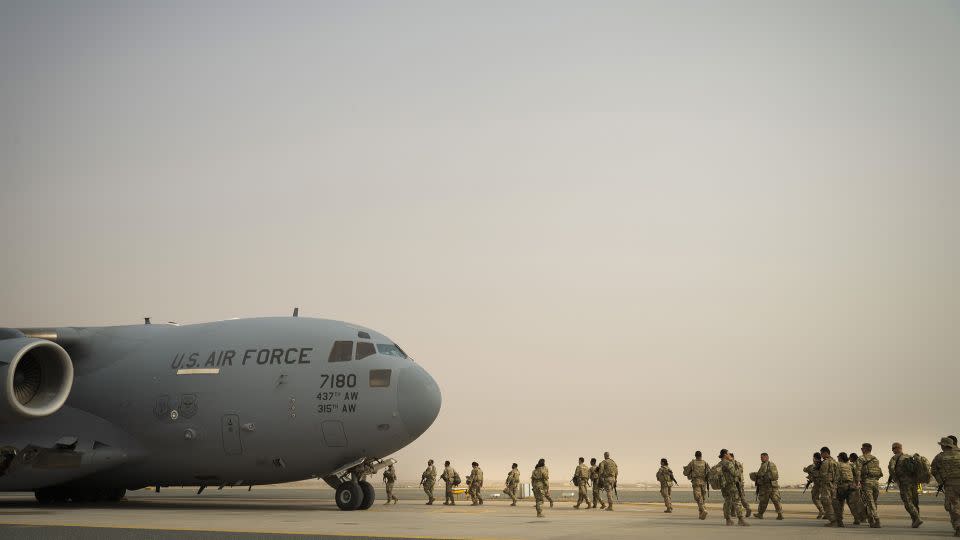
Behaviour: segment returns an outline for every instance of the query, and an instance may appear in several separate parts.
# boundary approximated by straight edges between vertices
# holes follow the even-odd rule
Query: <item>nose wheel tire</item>
[[[376,493],[374,487],[368,481],[360,481],[359,486],[361,490],[363,499],[358,508],[360,510],[367,510],[373,505],[376,499]]]
[[[361,487],[355,481],[349,481],[341,484],[336,490],[335,495],[336,503],[339,509],[347,511],[357,510],[363,503],[364,498]]]

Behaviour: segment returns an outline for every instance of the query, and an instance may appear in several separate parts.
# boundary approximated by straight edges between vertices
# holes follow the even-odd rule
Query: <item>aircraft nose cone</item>
[[[398,392],[398,412],[403,423],[412,438],[416,438],[428,429],[438,415],[442,401],[439,387],[433,378],[422,368],[415,364],[401,371]]]

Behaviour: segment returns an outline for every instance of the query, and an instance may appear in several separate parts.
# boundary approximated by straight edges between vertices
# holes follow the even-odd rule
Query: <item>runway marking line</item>
[[[311,532],[256,530],[210,529],[163,527],[135,527],[115,525],[94,525],[59,523],[12,523],[0,521],[0,525],[34,527],[68,527],[97,529],[101,528],[136,531],[165,531],[188,532],[211,532],[241,534],[262,534],[308,536],[359,537],[435,540],[452,539],[448,536],[436,537],[432,536],[342,533]],[[459,537],[459,540],[504,540],[504,537]]]

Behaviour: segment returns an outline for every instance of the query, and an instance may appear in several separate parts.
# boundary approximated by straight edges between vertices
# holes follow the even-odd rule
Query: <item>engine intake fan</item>
[[[59,345],[48,340],[31,338],[0,339],[0,423],[12,422],[39,418],[51,415],[61,408],[67,399],[72,387],[74,374],[72,361],[68,353]]]

